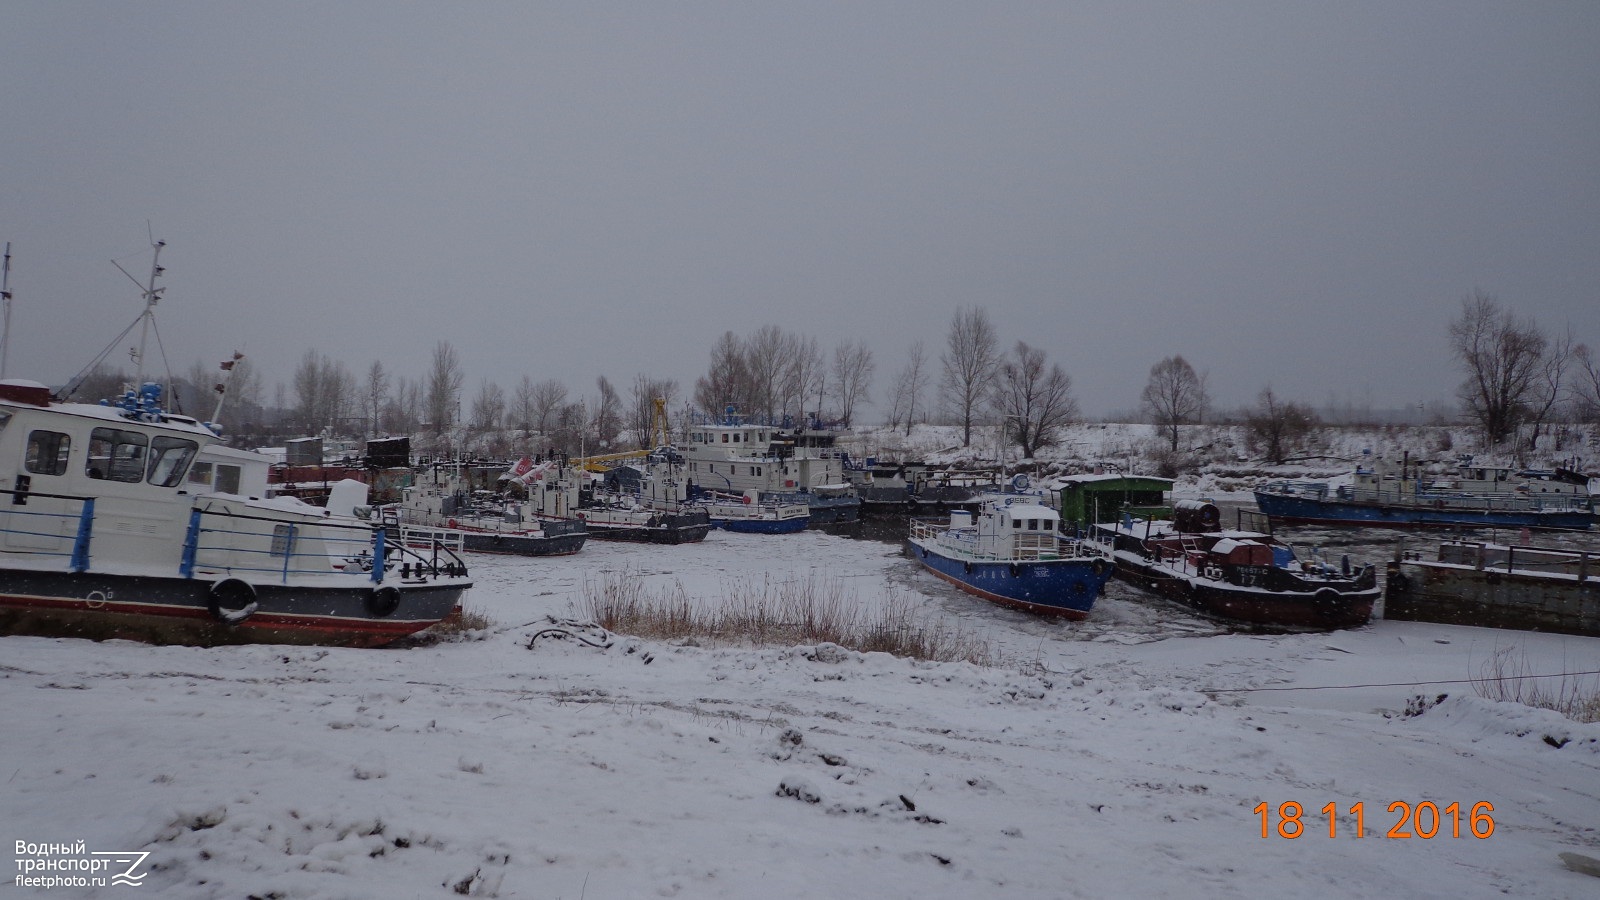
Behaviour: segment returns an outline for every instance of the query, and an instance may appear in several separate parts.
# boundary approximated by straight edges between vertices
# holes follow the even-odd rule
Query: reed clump
[[[1563,674],[1546,676],[1532,671],[1525,654],[1510,647],[1498,648],[1481,666],[1478,676],[1471,681],[1478,696],[1491,700],[1517,703],[1531,707],[1549,709],[1577,722],[1588,723],[1600,722],[1600,684],[1588,677]]]
[[[912,597],[897,591],[868,609],[841,580],[819,577],[777,580],[769,576],[738,578],[724,584],[718,596],[705,599],[691,598],[680,582],[651,591],[631,572],[609,573],[583,586],[586,611],[598,625],[610,631],[661,640],[689,639],[735,645],[772,646],[830,643],[861,652],[884,652],[899,656],[934,661],[961,661],[994,666],[996,657],[986,639],[923,615]]]
[[[424,634],[445,640],[462,640],[480,637],[497,623],[483,610],[459,605],[453,613],[426,630]]]

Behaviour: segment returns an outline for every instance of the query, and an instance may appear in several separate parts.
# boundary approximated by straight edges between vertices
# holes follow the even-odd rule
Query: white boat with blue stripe
[[[1037,613],[1074,619],[1086,618],[1113,571],[1113,564],[1106,550],[1092,541],[1061,536],[1059,515],[1035,494],[1002,494],[983,497],[977,513],[953,510],[947,519],[912,519],[905,551],[938,577],[993,603]]]

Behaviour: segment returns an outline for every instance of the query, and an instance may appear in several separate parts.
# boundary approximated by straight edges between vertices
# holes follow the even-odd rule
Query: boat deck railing
[[[1520,545],[1508,545],[1469,541],[1448,541],[1440,545],[1436,562],[1471,567],[1480,572],[1492,572],[1574,576],[1579,583],[1600,576],[1600,553],[1583,550],[1560,550]],[[1422,561],[1418,551],[1404,551],[1402,558],[1411,561]]]
[[[1533,493],[1514,491],[1479,493],[1423,489],[1418,491],[1357,487],[1346,485],[1333,490],[1333,495],[1340,501],[1368,504],[1379,504],[1410,508],[1481,512],[1591,512],[1592,499],[1587,496],[1567,493]],[[1320,500],[1327,499],[1331,491],[1327,483],[1281,481],[1267,484],[1261,488],[1262,492]]]
[[[1362,503],[1380,503],[1411,508],[1480,512],[1589,512],[1589,498],[1570,494],[1533,494],[1517,492],[1498,492],[1481,494],[1437,491],[1424,491],[1414,494],[1361,488],[1341,487],[1338,491],[1339,499]]]
[[[95,498],[9,490],[2,490],[0,495],[9,496],[6,527],[0,528],[0,541],[8,555],[62,560],[66,570],[74,573],[86,571],[89,566],[89,552],[95,514]],[[30,505],[29,501],[37,499],[60,502]]]
[[[180,574],[193,578],[197,571],[252,575],[257,580],[276,580],[284,584],[296,578],[342,573],[359,573],[380,584],[390,572],[399,574],[402,580],[464,576],[467,570],[456,549],[441,540],[429,540],[415,545],[406,541],[401,533],[359,522],[296,522],[224,509],[194,508],[184,542]]]
[[[302,577],[359,573],[378,583],[396,569],[403,579],[465,575],[467,569],[451,548],[438,543],[416,548],[389,540],[385,529],[359,522],[297,521],[276,517],[236,512],[225,508],[191,508],[181,544],[178,574],[187,579],[219,572],[248,575],[257,582],[276,581],[283,583]],[[4,526],[0,526],[0,543],[9,556],[56,560],[66,572],[79,573],[93,570],[97,519],[95,498],[6,490],[0,493],[11,497]]]
[[[924,519],[911,519],[908,535],[912,540],[936,543],[956,555],[976,561],[1024,562],[1081,557],[1099,558],[1108,555],[1101,543],[1093,540],[1064,538],[1047,532],[1031,532],[1010,536],[1008,553],[979,550],[977,529],[969,527],[952,527],[946,520]]]
[[[780,520],[810,516],[809,504],[780,502],[764,499],[759,502],[748,502],[743,495],[726,494],[717,492],[707,492],[695,503],[704,507],[716,518],[754,518],[769,516]]]

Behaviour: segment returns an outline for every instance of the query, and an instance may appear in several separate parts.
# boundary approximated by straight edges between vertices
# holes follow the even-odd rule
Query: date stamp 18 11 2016
[[[1384,821],[1394,820],[1382,837],[1390,839],[1476,838],[1485,840],[1495,834],[1494,804],[1484,801],[1476,802],[1468,808],[1456,801],[1442,807],[1432,801],[1410,802],[1398,800],[1388,804]],[[1347,806],[1341,818],[1338,802],[1328,802],[1320,808],[1320,816],[1310,812],[1300,802],[1282,801],[1275,808],[1264,800],[1251,810],[1260,818],[1260,835],[1264,840],[1273,837],[1295,839],[1321,831],[1320,826],[1325,820],[1327,837],[1334,840],[1340,836],[1342,818],[1344,833],[1357,838],[1368,837],[1365,827],[1366,804],[1356,801]]]

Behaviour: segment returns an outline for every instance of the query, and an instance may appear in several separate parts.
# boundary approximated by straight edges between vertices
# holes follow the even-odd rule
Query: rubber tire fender
[[[1325,620],[1333,620],[1337,618],[1339,613],[1342,599],[1340,593],[1335,589],[1326,587],[1316,591],[1312,598],[1312,602],[1317,615]]]
[[[253,586],[239,578],[229,577],[216,582],[209,587],[207,608],[213,618],[219,622],[230,626],[240,624],[254,614],[256,602],[256,592]]]
[[[384,618],[390,616],[397,610],[401,600],[401,592],[399,588],[391,585],[376,588],[366,597],[365,605],[367,612],[376,618]]]

